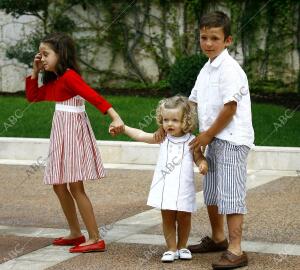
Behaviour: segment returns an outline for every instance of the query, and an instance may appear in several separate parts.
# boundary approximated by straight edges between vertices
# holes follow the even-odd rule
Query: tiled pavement
[[[2,186],[0,193],[0,264],[0,269],[53,269],[210,269],[211,262],[218,258],[219,254],[194,255],[193,260],[188,262],[178,261],[172,264],[161,264],[160,258],[165,247],[162,235],[160,213],[146,206],[145,203],[153,171],[149,170],[125,170],[109,169],[107,178],[96,183],[88,182],[86,188],[94,207],[98,223],[108,244],[107,252],[76,255],[68,253],[66,248],[49,245],[50,239],[67,233],[65,221],[56,198],[50,186],[46,186],[41,183],[43,171],[39,170],[27,177],[26,171],[29,167],[23,166],[16,166],[0,165],[0,179]],[[247,201],[249,213],[246,215],[243,246],[249,255],[249,266],[243,269],[300,269],[300,178],[295,171],[249,171],[248,178],[248,192]],[[197,198],[199,210],[193,217],[190,243],[196,242],[203,236],[210,233],[207,214],[203,205],[203,196],[201,190],[202,179],[197,174]]]

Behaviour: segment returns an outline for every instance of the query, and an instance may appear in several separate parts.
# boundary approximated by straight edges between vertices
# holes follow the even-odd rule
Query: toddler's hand
[[[199,166],[199,170],[200,174],[205,175],[207,174],[208,170],[208,164],[206,159],[204,159],[200,161]]]
[[[118,120],[115,120],[110,124],[109,129],[109,133],[113,136],[115,136],[119,134],[124,132],[125,128],[125,126],[122,120],[120,119],[116,119]]]

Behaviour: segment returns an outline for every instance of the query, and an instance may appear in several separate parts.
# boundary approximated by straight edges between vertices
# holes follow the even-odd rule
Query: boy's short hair
[[[216,12],[213,12],[203,15],[200,20],[200,29],[204,28],[205,27],[211,28],[212,27],[222,27],[222,28],[224,32],[225,39],[229,36],[231,35],[231,25],[229,17],[223,12],[219,11],[214,11]]]

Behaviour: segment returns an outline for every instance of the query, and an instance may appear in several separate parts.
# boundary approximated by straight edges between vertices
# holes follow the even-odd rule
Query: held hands
[[[199,163],[198,166],[200,174],[205,175],[207,174],[208,170],[208,164],[206,159],[202,159]]]
[[[203,153],[205,149],[202,150],[200,147],[196,150],[194,150],[193,155],[194,161],[198,167],[199,169],[200,174],[204,174],[203,175],[207,174],[208,170],[208,163]]]
[[[112,122],[109,127],[109,133],[113,136],[115,136],[119,134],[124,132],[125,128],[124,122],[120,119],[122,118],[119,118],[113,121]]]
[[[202,132],[195,138],[189,143],[190,148],[194,150],[200,148],[200,146],[205,146],[209,144],[212,141],[213,137],[214,136],[209,135],[205,130],[204,132]]]
[[[109,130],[108,130],[111,135],[114,136],[118,135],[120,133],[124,132],[125,128],[124,123],[121,118],[115,110],[112,107],[107,110],[107,114],[109,115],[112,120],[112,121],[109,127]]]

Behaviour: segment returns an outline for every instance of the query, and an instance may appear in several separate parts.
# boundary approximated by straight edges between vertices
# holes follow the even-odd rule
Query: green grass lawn
[[[22,97],[14,97],[0,96],[1,115],[0,116],[0,137],[20,137],[49,138],[54,107],[54,103],[47,102],[35,103],[29,103]],[[253,122],[255,133],[255,145],[282,146],[295,146],[300,147],[300,112],[296,112],[280,106],[267,104],[252,104]],[[121,116],[126,124],[151,132],[157,129],[156,123],[153,117],[157,103],[160,98],[154,98],[115,96],[107,96],[106,98],[110,101]],[[94,132],[98,140],[130,140],[125,136],[111,137],[107,132],[110,121],[109,117],[102,114],[91,105],[87,103],[86,105],[88,114],[93,127]]]

